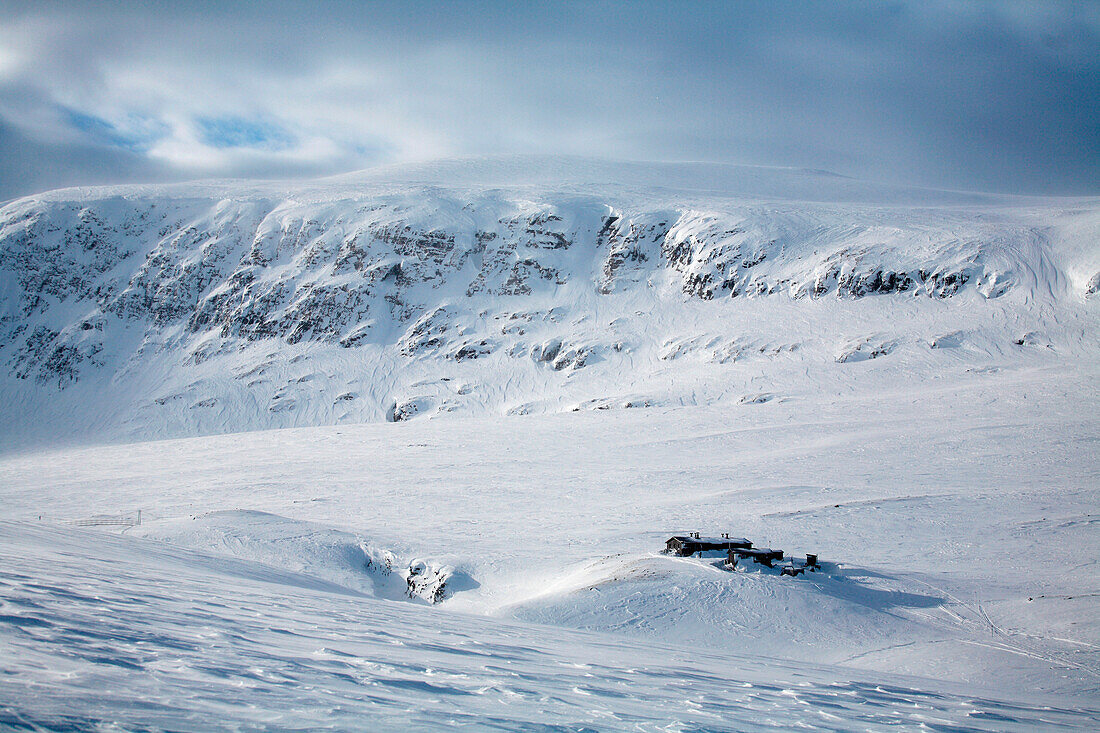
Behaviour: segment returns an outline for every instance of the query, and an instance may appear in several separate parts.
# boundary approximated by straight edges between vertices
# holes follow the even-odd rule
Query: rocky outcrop
[[[88,371],[139,353],[120,333],[145,333],[143,343],[180,351],[197,364],[205,357],[197,345],[219,340],[219,353],[263,341],[392,349],[407,359],[439,358],[465,364],[499,354],[515,359],[526,355],[558,372],[579,371],[618,345],[583,339],[527,342],[525,332],[554,313],[582,319],[598,299],[651,290],[664,299],[667,284],[691,300],[771,297],[789,299],[924,297],[947,300],[970,290],[990,299],[1005,294],[1016,281],[1012,261],[990,257],[981,222],[972,223],[967,237],[900,222],[889,227],[869,214],[846,220],[829,211],[816,215],[739,205],[723,211],[612,206],[597,198],[504,196],[455,198],[429,188],[405,194],[308,203],[199,189],[174,196],[105,195],[18,201],[0,211],[0,358],[15,377],[64,389]]]

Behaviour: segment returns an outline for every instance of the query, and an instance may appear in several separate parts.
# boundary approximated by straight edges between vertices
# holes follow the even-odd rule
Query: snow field
[[[0,547],[4,634],[0,638],[8,673],[0,678],[0,723],[6,727],[55,730],[110,729],[361,729],[375,726],[427,731],[455,727],[479,730],[760,730],[805,727],[822,730],[922,728],[1028,730],[1045,727],[1086,728],[1100,722],[1100,711],[1039,698],[1006,700],[960,692],[949,685],[724,654],[443,612],[375,599],[270,567],[127,537],[27,523],[3,522]]]
[[[724,407],[605,411],[494,419],[461,419],[287,430],[14,456],[0,463],[7,518],[24,522],[42,516],[55,521],[142,508],[144,524],[125,533],[159,539],[164,552],[191,550],[253,563],[365,598],[408,600],[401,575],[379,578],[365,560],[390,556],[401,570],[416,560],[453,572],[458,581],[432,614],[449,613],[473,623],[521,622],[614,635],[625,644],[672,644],[684,651],[840,666],[847,674],[920,675],[999,697],[1049,693],[1083,706],[1096,695],[1100,664],[1100,620],[1095,612],[1097,459],[1090,447],[1096,433],[1095,382],[1089,372],[1025,370],[963,376],[910,390]],[[749,563],[731,574],[706,561],[658,554],[669,534],[692,530],[733,532],[792,554],[819,553],[829,570],[793,580]]]
[[[435,729],[459,726],[490,730],[1090,730],[1100,727],[1100,458],[1100,358],[1096,280],[1100,275],[1100,206],[1095,199],[1028,199],[875,186],[819,172],[722,166],[610,164],[572,159],[444,161],[295,184],[236,182],[60,191],[11,203],[0,211],[0,602],[0,727],[39,729]],[[817,552],[824,571],[793,579],[746,561],[732,574],[718,560],[661,555],[665,538],[686,532],[731,533],[797,556]],[[77,528],[75,520],[140,512],[140,527]]]

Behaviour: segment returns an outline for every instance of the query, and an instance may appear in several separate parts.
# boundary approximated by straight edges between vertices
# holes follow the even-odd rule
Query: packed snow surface
[[[0,386],[0,726],[57,729],[337,728],[595,730],[896,729],[1015,730],[1100,728],[1100,456],[1098,300],[1100,202],[1093,199],[1025,199],[875,186],[819,172],[701,165],[655,166],[562,159],[496,159],[383,169],[298,185],[242,182],[59,191],[10,203],[0,211]],[[746,560],[730,573],[719,559],[662,555],[666,538],[691,531],[742,536],[795,557],[818,553],[822,570],[794,578]]]
[[[1088,727],[1100,723],[1100,710],[1035,698],[1006,700],[937,683],[670,646],[414,608],[377,600],[273,568],[136,540],[6,521],[0,547],[4,665],[17,673],[0,677],[0,726],[19,729],[79,730],[100,728],[195,730],[240,727],[433,730],[450,727],[491,730],[722,730],[811,728],[830,730],[919,728],[950,730]]]

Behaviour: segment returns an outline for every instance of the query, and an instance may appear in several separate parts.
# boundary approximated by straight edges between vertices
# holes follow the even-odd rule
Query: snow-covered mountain
[[[238,182],[64,190],[10,202],[0,212],[0,715],[0,727],[54,729],[366,728],[524,730],[1016,730],[1097,728],[1100,650],[1097,436],[1100,432],[1100,200],[1017,198],[877,186],[816,171],[719,166],[624,164],[573,159],[507,158],[392,167],[301,184]],[[731,572],[720,557],[685,558],[659,553],[670,533],[735,532],[794,561],[820,553],[821,570],[794,578],[747,560]]]
[[[728,166],[615,164],[576,159],[511,158],[392,167],[302,184],[222,183],[64,190],[14,201],[0,210],[0,357],[7,414],[0,441],[10,449],[50,441],[181,436],[277,427],[407,419],[448,412],[503,414],[769,400],[813,389],[845,389],[873,370],[904,380],[952,369],[1095,357],[1096,290],[1100,281],[1100,201],[1011,198],[875,186],[821,172]]]

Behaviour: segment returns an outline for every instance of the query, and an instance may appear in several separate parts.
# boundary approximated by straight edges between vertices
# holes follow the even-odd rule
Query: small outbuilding
[[[783,551],[766,548],[755,549],[751,548],[731,548],[729,552],[730,557],[736,556],[742,558],[750,558],[755,562],[771,568],[773,561],[781,561],[784,555]]]

